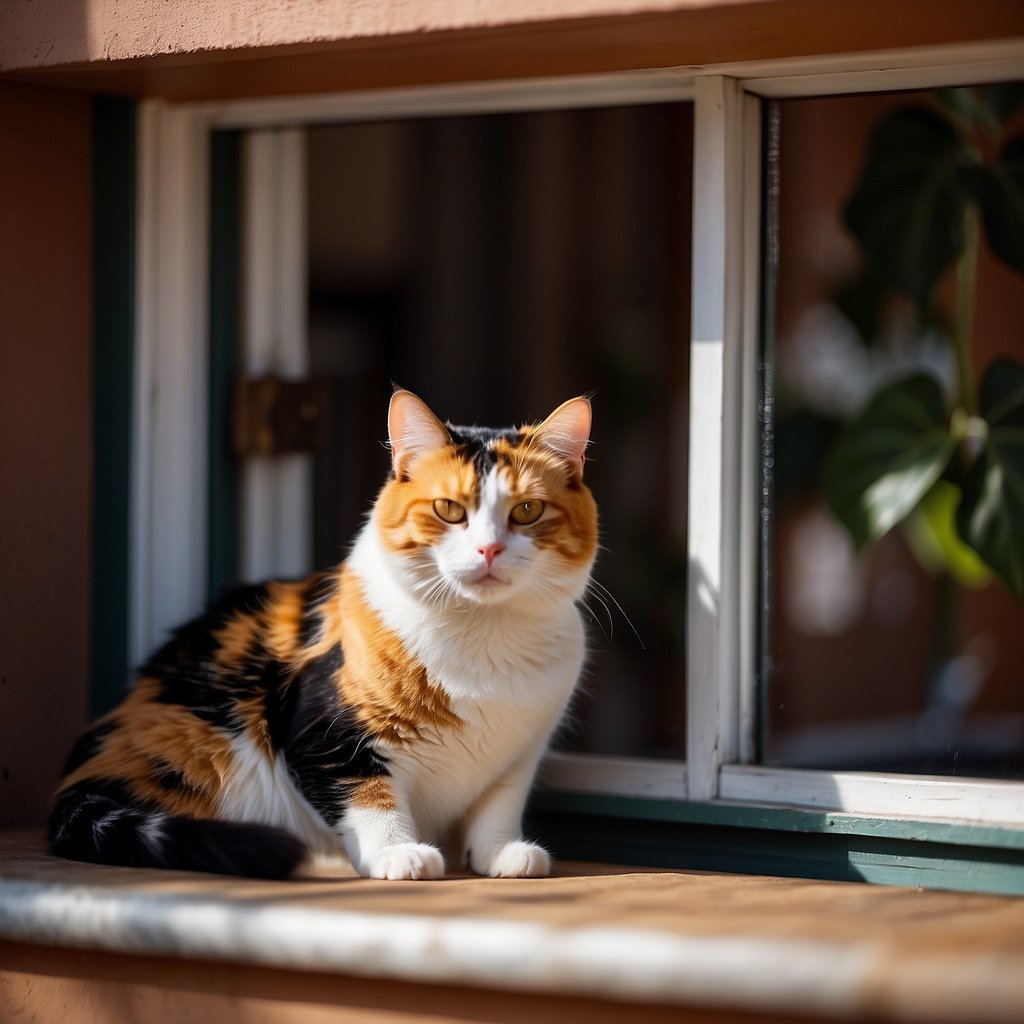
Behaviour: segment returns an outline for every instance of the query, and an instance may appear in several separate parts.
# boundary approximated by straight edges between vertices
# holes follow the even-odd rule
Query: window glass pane
[[[330,565],[343,551],[386,472],[382,416],[391,380],[418,392],[439,414],[454,421],[501,424],[541,418],[570,396],[593,391],[596,423],[586,473],[601,510],[603,547],[589,604],[592,651],[580,699],[561,743],[574,750],[682,757],[684,602],[692,116],[689,104],[454,118],[315,128],[309,132],[310,332],[314,374],[329,379],[333,400],[330,444],[316,461],[316,562]]]
[[[796,766],[1024,778],[1024,610],[1004,583],[983,568],[955,537],[983,537],[977,516],[957,529],[955,508],[970,499],[975,460],[993,452],[979,421],[958,420],[974,438],[950,445],[950,411],[968,401],[970,411],[1002,423],[999,458],[1006,456],[1010,428],[1022,423],[1019,394],[1009,412],[974,407],[979,381],[1001,356],[1017,361],[992,370],[991,388],[1012,391],[1024,359],[1023,223],[1008,212],[1022,197],[1020,178],[1004,180],[990,170],[1009,140],[1024,131],[1019,87],[988,90],[794,100],[778,103],[778,279],[774,320],[774,510],[768,578],[770,617],[764,701],[763,758],[768,763]],[[966,251],[964,195],[982,196],[990,204],[988,222],[981,224],[976,264],[966,255],[958,287],[957,254]],[[826,503],[826,491],[855,528],[867,533],[872,515],[892,515],[899,524],[856,555],[849,532]],[[955,342],[958,319],[964,328],[975,383],[964,400]],[[856,433],[841,434],[849,420],[886,386],[892,388]],[[1005,502],[994,509],[1020,542],[1021,522]],[[1012,489],[1024,483],[1020,449],[1006,466]],[[1020,548],[999,567],[1012,575]],[[894,384],[918,373],[932,383]],[[985,485],[999,484],[992,470]]]

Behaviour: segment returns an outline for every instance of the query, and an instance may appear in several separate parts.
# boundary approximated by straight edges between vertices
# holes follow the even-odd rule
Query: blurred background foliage
[[[844,208],[844,221],[862,250],[861,273],[839,291],[835,303],[868,348],[877,346],[892,318],[908,322],[921,337],[940,339],[953,352],[952,380],[926,368],[884,383],[871,394],[861,411],[838,431],[818,425],[810,433],[827,451],[823,479],[826,500],[861,550],[901,524],[914,553],[928,568],[944,568],[963,584],[980,585],[994,572],[1018,599],[1024,598],[1024,366],[1010,357],[997,358],[984,367],[975,367],[972,347],[979,246],[982,232],[994,254],[1016,271],[1024,274],[1024,135],[1008,133],[1007,126],[1024,99],[1024,85],[1014,84],[935,92],[931,105],[918,104],[889,112],[873,129],[859,179]],[[942,302],[940,283],[951,270],[956,277],[952,308]],[[817,461],[814,442],[804,446],[808,467]]]

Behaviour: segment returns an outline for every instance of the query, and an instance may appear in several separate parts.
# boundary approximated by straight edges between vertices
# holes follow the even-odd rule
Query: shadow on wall
[[[0,216],[0,458],[0,659],[0,826],[41,823],[66,750],[85,718],[88,692],[92,465],[91,208],[91,102],[88,96],[0,81],[0,192],[5,198]]]

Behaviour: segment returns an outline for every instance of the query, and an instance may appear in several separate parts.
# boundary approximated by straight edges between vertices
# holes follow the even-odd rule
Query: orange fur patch
[[[245,661],[259,635],[262,625],[258,616],[250,612],[240,612],[212,635],[218,646],[216,657],[219,662],[232,668],[239,668]]]
[[[527,440],[518,447],[500,441],[495,449],[499,464],[507,475],[514,501],[536,498],[548,505],[548,513],[533,525],[512,527],[530,536],[538,547],[551,547],[571,565],[582,565],[593,557],[597,544],[597,515],[596,504],[590,491],[582,482],[581,472],[570,469],[564,461],[543,446],[529,442],[533,432],[527,429]]]
[[[305,597],[309,586],[309,580],[296,583],[271,582],[267,586],[268,599],[265,617],[265,642],[270,655],[284,664],[292,664],[300,651],[301,628]]]
[[[390,742],[399,744],[422,738],[426,732],[436,733],[461,727],[461,719],[454,713],[443,690],[429,681],[425,668],[408,652],[397,636],[385,628],[377,615],[366,602],[358,578],[343,569],[340,588],[343,613],[340,619],[341,642],[345,660],[339,672],[339,683],[343,701],[355,708],[360,721],[371,733]]]
[[[119,726],[106,739],[101,749],[62,781],[59,792],[87,780],[115,780],[125,783],[137,798],[149,801],[169,813],[201,817],[214,817],[220,787],[231,766],[232,756],[229,740],[217,729],[197,718],[188,709],[156,702],[161,685],[157,680],[142,678],[121,706],[109,715]],[[157,781],[162,770],[180,773],[183,784],[175,788],[166,788]]]
[[[395,811],[398,806],[394,794],[393,786],[388,778],[379,776],[360,782],[354,786],[349,798],[350,805],[359,808],[383,811]]]
[[[473,466],[459,458],[452,447],[430,453],[417,460],[414,478],[402,481],[394,480],[385,485],[378,498],[379,519],[382,537],[386,546],[395,551],[410,550],[436,543],[446,530],[461,528],[443,523],[433,512],[433,500],[443,498],[453,500],[469,509],[477,507],[480,482]]]

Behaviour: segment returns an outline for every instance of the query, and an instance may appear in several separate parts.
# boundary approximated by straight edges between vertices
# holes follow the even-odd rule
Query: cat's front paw
[[[523,878],[543,877],[549,875],[551,870],[551,857],[542,847],[524,840],[516,840],[497,847],[480,863],[474,858],[473,868],[479,873],[494,877]]]
[[[383,848],[364,865],[364,874],[375,879],[404,880],[438,879],[444,875],[444,862],[440,851],[432,845],[420,843],[404,843]]]

